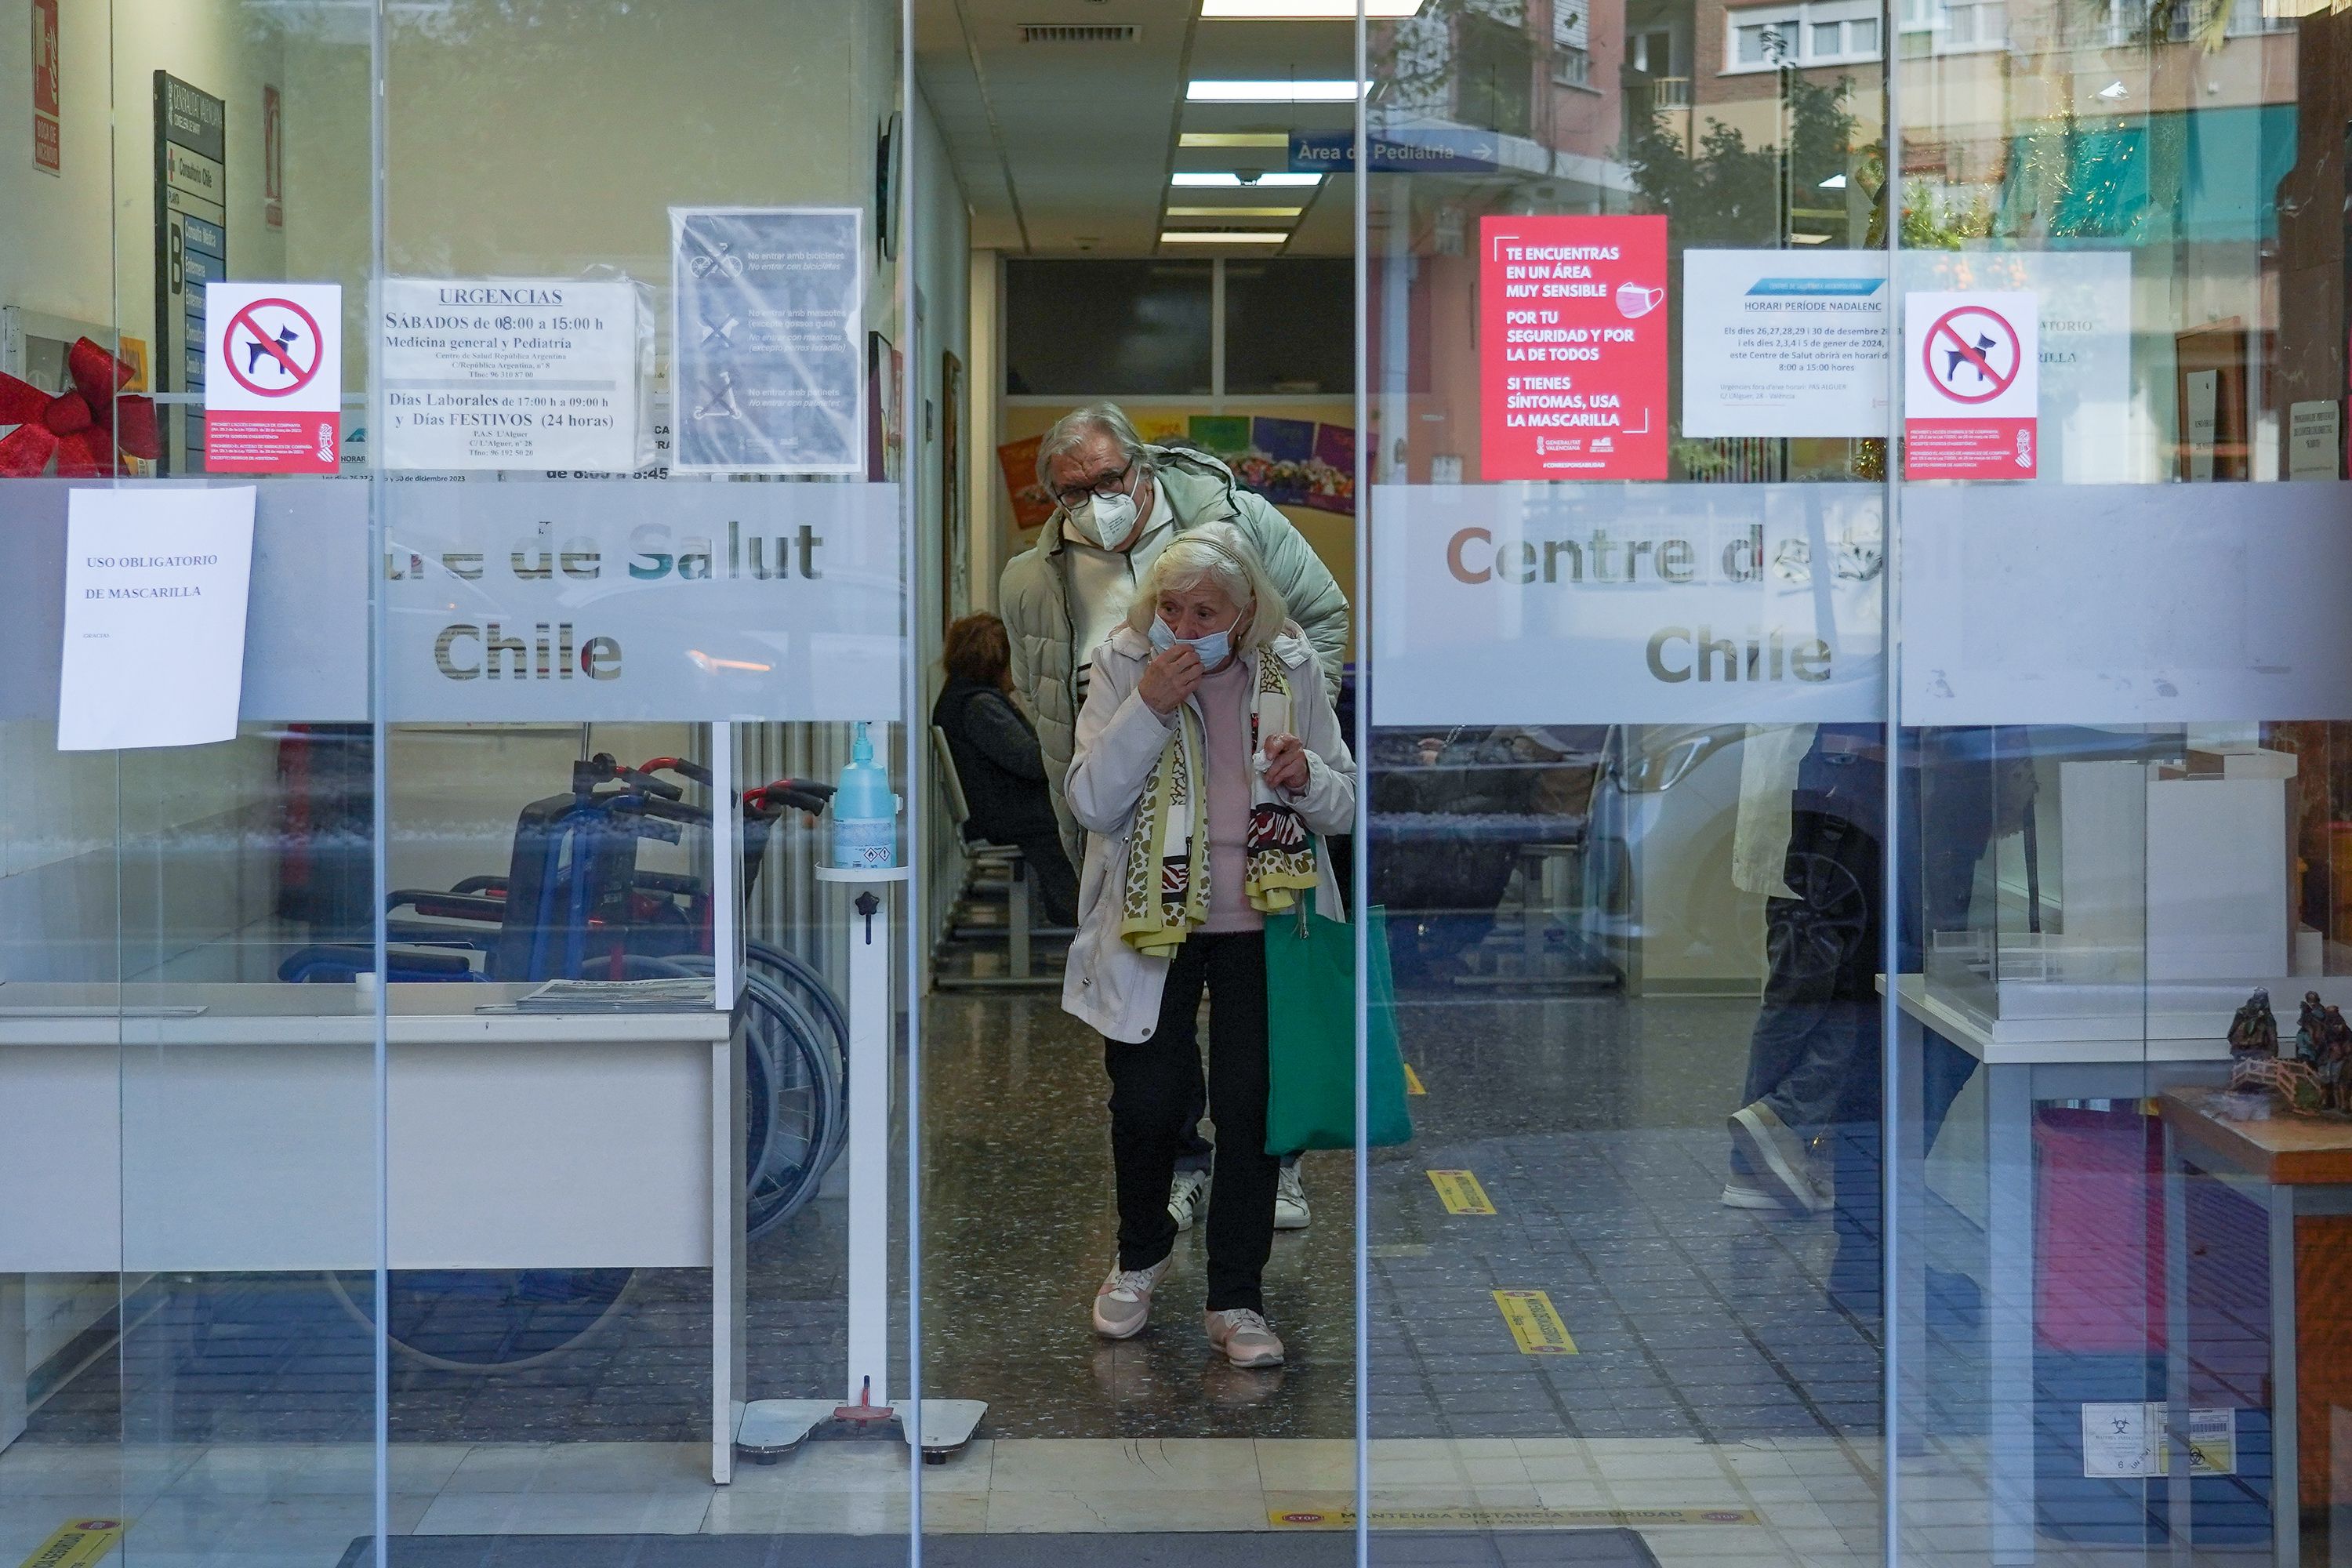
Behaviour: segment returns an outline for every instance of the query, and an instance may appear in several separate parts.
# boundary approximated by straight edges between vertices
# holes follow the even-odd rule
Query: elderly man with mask
[[[1037,459],[1038,479],[1057,504],[1032,548],[1009,562],[1001,577],[999,608],[1011,637],[1013,683],[1036,723],[1049,791],[1073,865],[1084,864],[1084,835],[1070,816],[1063,793],[1094,651],[1125,617],[1137,584],[1170,540],[1207,521],[1231,522],[1244,535],[1316,654],[1329,690],[1336,698],[1349,628],[1349,604],[1337,583],[1298,531],[1265,499],[1243,489],[1223,462],[1203,451],[1145,444],[1122,409],[1105,402],[1066,414],[1042,438]],[[1213,1148],[1197,1128],[1206,1103],[1202,1085],[1171,1193],[1170,1209],[1181,1230],[1203,1212]],[[1303,1229],[1311,1217],[1294,1156],[1281,1169],[1276,1228]]]

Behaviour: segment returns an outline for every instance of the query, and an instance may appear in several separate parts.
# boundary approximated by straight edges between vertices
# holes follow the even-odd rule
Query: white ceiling
[[[1223,227],[1213,220],[1163,220],[1171,169],[1278,169],[1287,166],[1285,149],[1179,148],[1180,132],[1346,131],[1353,124],[1349,104],[1206,105],[1183,101],[1188,79],[1223,78],[1345,79],[1352,73],[1353,23],[1200,21],[1199,0],[916,0],[915,57],[919,81],[940,122],[973,216],[973,246],[1044,255],[1347,254],[1351,183],[1328,180],[1322,188],[1278,192],[1182,190],[1175,199],[1184,206],[1307,205],[1287,247],[1160,246],[1162,227]],[[1138,25],[1143,36],[1135,43],[1023,43],[1023,25]],[[1234,226],[1284,226],[1253,220]]]

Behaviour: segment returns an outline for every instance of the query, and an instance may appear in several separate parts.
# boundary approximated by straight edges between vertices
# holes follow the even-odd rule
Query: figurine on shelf
[[[2315,1070],[2321,1088],[2324,1107],[2339,1111],[2352,1110],[2352,1023],[2347,1023],[2337,1006],[2330,1005],[2325,1008],[2320,1033],[2320,1050]]]
[[[2296,1059],[2308,1066],[2317,1064],[2325,1039],[2325,1009],[2316,991],[2306,991],[2301,1004],[2294,1039]]]
[[[2237,1011],[2229,1027],[2227,1040],[2233,1059],[2254,1058],[2273,1058],[2277,1055],[2278,1028],[2266,989],[2256,989]]]
[[[2326,1108],[2326,1093],[2314,1068],[2291,1058],[2249,1054],[2233,1058],[2230,1087],[2233,1094],[2265,1091],[2276,1095],[2289,1111],[2300,1114],[2317,1114]]]

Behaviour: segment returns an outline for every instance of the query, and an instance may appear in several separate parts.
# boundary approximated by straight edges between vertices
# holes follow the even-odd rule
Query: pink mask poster
[[[1541,479],[1664,479],[1667,475],[1668,320],[1666,219],[1662,216],[1527,216],[1482,218],[1479,302],[1482,440],[1478,479],[1487,481]]]

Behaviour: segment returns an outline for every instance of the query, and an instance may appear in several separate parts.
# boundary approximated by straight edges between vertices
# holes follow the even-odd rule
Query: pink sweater
[[[1203,679],[1195,694],[1202,717],[1208,815],[1207,827],[1211,886],[1210,915],[1201,930],[1211,933],[1261,930],[1263,916],[1248,903],[1245,890],[1247,831],[1255,778],[1249,733],[1251,676],[1246,660],[1236,657],[1223,669]]]

